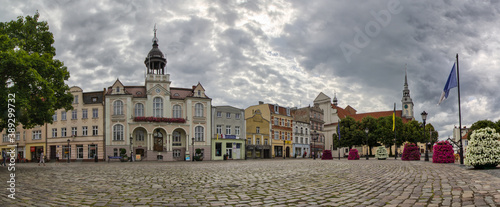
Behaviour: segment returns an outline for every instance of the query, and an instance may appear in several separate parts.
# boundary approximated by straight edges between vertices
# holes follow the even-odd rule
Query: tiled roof
[[[372,112],[366,113],[356,114],[356,110],[350,106],[348,106],[344,109],[335,105],[332,104],[332,108],[337,109],[337,113],[340,119],[341,118],[342,119],[348,116],[352,117],[353,118],[357,121],[361,121],[362,119],[363,118],[367,116],[371,116],[375,118],[385,117],[388,116],[392,116],[393,112],[394,111],[388,111]],[[402,113],[402,111],[400,110],[396,110],[396,115],[397,117],[401,117]],[[406,123],[412,119],[402,118],[403,123]]]
[[[102,103],[103,101],[103,91],[99,91],[95,92],[84,92],[83,95],[83,100],[84,104]],[[96,102],[92,102],[92,98],[97,98],[97,100]]]
[[[125,90],[127,94],[131,94],[134,98],[146,98],[147,96],[146,91],[146,87],[144,86],[125,86]]]
[[[188,88],[170,88],[170,93],[171,91],[170,98],[173,99],[184,99],[188,97],[192,97],[193,95],[193,90]]]

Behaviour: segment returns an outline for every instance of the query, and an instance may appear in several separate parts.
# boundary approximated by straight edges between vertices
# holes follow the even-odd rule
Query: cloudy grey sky
[[[100,90],[111,85],[118,78],[126,85],[144,85],[144,59],[152,46],[153,28],[157,24],[160,49],[167,55],[167,69],[174,87],[190,87],[200,81],[213,101],[213,105],[229,105],[244,108],[262,101],[293,107],[308,106],[321,91],[333,98],[335,91],[341,108],[351,104],[359,113],[392,110],[394,102],[400,110],[405,70],[407,66],[410,94],[413,99],[416,119],[421,121],[420,113],[424,110],[429,113],[428,119],[438,130],[442,139],[451,135],[453,127],[458,125],[457,88],[452,89],[448,98],[438,107],[437,103],[457,53],[460,57],[460,73],[462,113],[462,125],[469,126],[477,120],[487,119],[495,121],[500,120],[500,99],[498,91],[500,87],[500,37],[500,4],[496,1],[370,1],[366,2],[338,1],[244,1],[82,1],[16,1],[0,0],[0,22],[10,21],[19,16],[33,15],[38,10],[43,20],[48,22],[55,39],[56,58],[64,62],[72,75],[67,84],[80,86],[84,91]]]

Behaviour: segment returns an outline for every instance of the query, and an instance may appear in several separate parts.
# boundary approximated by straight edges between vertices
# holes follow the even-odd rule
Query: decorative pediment
[[[170,91],[169,91],[163,87],[159,84],[156,84],[156,85],[152,87],[146,92],[148,96],[149,95],[156,95],[158,94],[164,96],[170,96]]]
[[[126,92],[124,86],[118,78],[113,85],[111,87],[111,94],[126,94]]]
[[[193,86],[193,97],[199,97],[206,98],[205,91],[205,90],[201,84],[201,83],[197,82],[199,83],[195,86]]]
[[[322,92],[320,92],[320,94],[315,98],[314,103],[317,103],[330,102],[331,98],[326,95]]]

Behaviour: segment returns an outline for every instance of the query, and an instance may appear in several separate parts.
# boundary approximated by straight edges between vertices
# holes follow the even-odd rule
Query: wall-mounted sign
[[[236,139],[236,135],[224,135],[224,138],[229,139]]]

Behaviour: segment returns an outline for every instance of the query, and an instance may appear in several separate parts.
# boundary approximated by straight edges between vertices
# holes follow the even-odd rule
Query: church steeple
[[[336,97],[336,92],[334,92],[334,97],[332,103],[333,101],[333,105],[337,106],[338,105],[338,101]]]
[[[405,65],[405,79],[403,92],[402,103],[402,108],[403,106],[402,113],[402,117],[405,118],[412,119],[414,118],[413,114],[413,107],[414,105],[412,100],[410,96],[410,91],[408,87],[408,84],[406,67]]]
[[[167,61],[160,49],[158,47],[158,39],[156,35],[156,33],[157,29],[155,24],[154,31],[154,36],[152,40],[153,44],[152,47],[153,47],[149,52],[144,62],[147,68],[147,74],[154,74],[165,75],[165,68]]]

